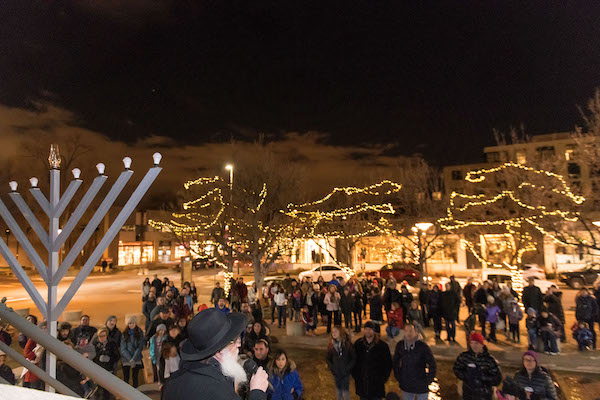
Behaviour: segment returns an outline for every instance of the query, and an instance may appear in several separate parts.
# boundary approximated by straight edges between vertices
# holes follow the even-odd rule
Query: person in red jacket
[[[39,345],[31,338],[29,338],[24,349],[24,357],[31,362],[44,370],[45,362],[45,353],[44,348]],[[29,388],[43,390],[44,386],[44,382],[29,370],[25,373],[23,386]],[[45,321],[40,324],[40,328],[45,331],[47,327],[47,323]]]
[[[391,310],[387,312],[388,321],[388,325],[386,328],[386,332],[389,338],[393,338],[399,334],[401,329],[404,329],[404,321],[402,308],[400,306],[396,301],[391,304]]]

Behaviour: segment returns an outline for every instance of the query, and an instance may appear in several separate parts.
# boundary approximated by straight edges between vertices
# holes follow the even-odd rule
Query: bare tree
[[[200,255],[208,255],[223,266],[232,266],[231,260],[235,258],[241,262],[252,262],[257,287],[262,287],[267,270],[280,257],[291,249],[296,229],[294,221],[280,211],[303,195],[302,172],[297,166],[287,162],[276,155],[267,144],[257,143],[250,149],[234,154],[235,177],[232,186],[228,176],[215,175],[201,178],[185,185],[186,190],[180,195],[181,203],[178,210],[172,213],[172,218],[168,221],[149,221],[156,227],[167,227],[183,243],[191,243],[191,250]]]

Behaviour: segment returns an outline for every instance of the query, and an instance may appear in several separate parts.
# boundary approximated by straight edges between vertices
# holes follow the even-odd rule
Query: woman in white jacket
[[[334,325],[341,325],[340,304],[341,295],[337,291],[337,287],[331,283],[328,288],[328,292],[325,296],[324,301],[328,314],[327,329],[327,333],[331,333],[331,329],[332,317],[334,320]]]
[[[286,308],[287,300],[284,289],[281,287],[279,287],[276,294],[274,296],[274,301],[277,307],[278,313],[278,325],[280,329],[282,326],[282,321],[285,328],[286,324]]]

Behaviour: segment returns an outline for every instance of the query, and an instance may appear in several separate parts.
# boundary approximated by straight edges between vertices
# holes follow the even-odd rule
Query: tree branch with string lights
[[[515,290],[520,291],[523,286],[521,269],[526,256],[537,251],[544,234],[556,241],[561,239],[545,229],[548,224],[576,221],[580,214],[581,207],[585,199],[581,196],[574,194],[564,178],[559,174],[515,163],[509,162],[496,167],[469,172],[465,178],[467,183],[465,193],[453,192],[450,197],[446,217],[439,220],[440,226],[448,231],[462,236],[461,243],[485,266],[510,270]]]
[[[362,187],[349,186],[345,187],[336,187],[326,195],[318,200],[299,204],[289,204],[283,213],[297,222],[297,226],[302,229],[301,234],[303,238],[335,240],[335,254],[331,254],[336,262],[342,267],[342,261],[346,261],[345,272],[350,275],[354,275],[353,260],[353,252],[359,240],[366,236],[380,234],[389,228],[388,218],[395,213],[393,202],[401,188],[400,184],[389,180],[385,180],[378,183]]]
[[[185,183],[179,210],[172,213],[170,221],[149,221],[153,227],[170,230],[181,243],[187,244],[191,252],[199,256],[206,256],[225,269],[225,286],[233,274],[231,259],[235,258],[237,262],[251,262],[257,287],[261,288],[268,269],[277,259],[291,251],[296,228],[295,221],[281,212],[290,202],[301,196],[302,191],[301,170],[282,161],[266,145],[256,144],[253,150],[235,156],[235,181],[217,175],[210,177],[202,177]]]

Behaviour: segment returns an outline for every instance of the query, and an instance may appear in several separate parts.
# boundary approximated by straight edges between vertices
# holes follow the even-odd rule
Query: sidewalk
[[[600,352],[589,351],[585,352],[579,352],[573,339],[568,339],[568,343],[561,343],[561,355],[552,356],[541,353],[539,354],[540,364],[551,370],[579,373],[600,374]],[[497,359],[500,365],[518,368],[522,365],[521,360],[522,355],[527,349],[527,335],[521,331],[521,344],[508,342],[503,333],[497,333],[498,343],[494,344],[486,341],[486,345],[491,354]],[[457,325],[456,332],[457,343],[451,343],[444,341],[436,341],[432,328],[424,328],[427,337],[425,341],[431,348],[437,360],[454,361],[459,354],[467,349],[465,332],[462,325]],[[280,346],[285,348],[304,347],[309,347],[323,351],[327,348],[329,337],[326,333],[326,327],[320,326],[317,330],[318,336],[287,336],[284,329],[272,327],[272,335],[276,336],[279,342],[275,347]],[[398,337],[392,340],[385,335],[385,325],[382,325],[382,338],[390,347],[390,351],[394,351],[396,344],[400,339]],[[362,333],[352,333],[352,341],[362,336]],[[445,338],[445,332],[442,332],[442,338]]]

